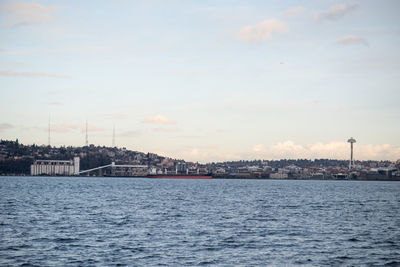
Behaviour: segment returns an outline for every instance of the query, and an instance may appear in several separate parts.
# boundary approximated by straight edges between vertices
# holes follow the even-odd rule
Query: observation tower
[[[354,166],[353,155],[353,143],[356,143],[356,140],[352,137],[346,142],[350,143],[351,147],[351,153],[350,158],[349,167],[350,171]]]

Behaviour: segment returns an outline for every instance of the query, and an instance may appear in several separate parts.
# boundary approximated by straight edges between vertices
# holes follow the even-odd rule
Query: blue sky
[[[18,139],[24,143],[47,144],[48,121],[50,116],[52,145],[85,145],[85,120],[89,125],[89,142],[98,145],[111,145],[113,124],[116,129],[116,142],[118,146],[146,152],[154,152],[171,157],[203,162],[238,159],[311,158],[347,158],[349,150],[346,140],[352,136],[357,139],[355,157],[359,159],[400,159],[400,52],[400,20],[397,13],[400,7],[399,1],[178,1],[0,1],[0,137],[4,139]]]

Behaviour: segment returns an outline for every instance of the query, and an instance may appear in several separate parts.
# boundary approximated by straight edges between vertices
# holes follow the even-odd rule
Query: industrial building
[[[80,165],[80,158],[75,156],[73,160],[36,160],[31,166],[31,176],[44,175],[49,175],[53,176],[62,175],[64,176],[79,175]]]

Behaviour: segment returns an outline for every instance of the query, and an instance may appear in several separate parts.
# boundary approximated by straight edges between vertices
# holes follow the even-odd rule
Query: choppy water
[[[75,266],[111,266],[115,265],[144,266],[162,265],[177,266],[221,265],[226,266],[283,265],[308,265],[312,266],[335,265],[371,266],[400,265],[400,182],[297,181],[213,180],[188,180],[105,178],[56,178],[0,177],[0,265]]]

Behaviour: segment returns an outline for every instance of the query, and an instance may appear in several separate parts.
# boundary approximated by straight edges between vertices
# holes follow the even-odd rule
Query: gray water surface
[[[49,266],[164,266],[197,266],[202,265],[219,266],[291,265],[330,266],[365,266],[400,265],[400,182],[313,181],[239,180],[191,180],[108,178],[0,177],[0,265]]]

